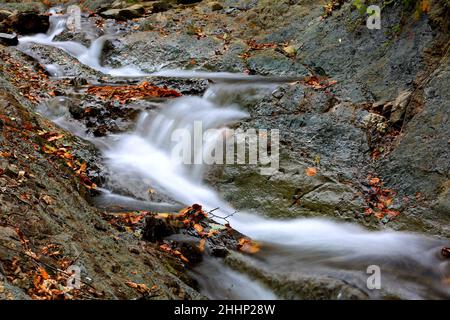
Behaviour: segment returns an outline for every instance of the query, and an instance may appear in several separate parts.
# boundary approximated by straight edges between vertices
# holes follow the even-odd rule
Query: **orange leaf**
[[[65,136],[62,134],[58,134],[60,135],[56,135],[48,138],[47,141],[49,142],[63,138]]]
[[[317,173],[317,169],[313,167],[308,167],[305,171],[306,175],[310,177],[312,177],[316,175]]]
[[[194,226],[194,229],[198,232],[196,233],[202,234],[203,232],[203,227],[199,224],[194,224],[193,228]]]
[[[49,279],[49,275],[48,274],[45,270],[46,269],[40,268],[38,269],[39,273],[44,280],[48,280]]]
[[[421,4],[421,8],[422,12],[427,13],[428,13],[430,9],[430,5],[429,0],[422,0]]]
[[[253,254],[259,251],[260,249],[260,244],[259,244],[255,242],[250,239],[246,238],[241,238],[238,243],[238,249],[241,251],[251,254]]]
[[[206,239],[202,238],[204,239],[201,239],[199,244],[198,247],[200,251],[200,252],[204,252],[205,250],[206,243]]]

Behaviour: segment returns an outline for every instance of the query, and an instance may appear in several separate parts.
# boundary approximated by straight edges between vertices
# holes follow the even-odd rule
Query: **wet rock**
[[[336,214],[341,215],[345,215],[346,212],[351,211],[361,214],[364,211],[365,203],[361,198],[356,196],[356,190],[352,190],[349,186],[333,183],[327,183],[306,194],[299,198],[299,201],[304,207],[317,212],[321,212],[328,215],[332,215]]]
[[[152,2],[151,11],[153,13],[159,13],[167,11],[171,9],[172,7],[173,6],[169,3],[164,1],[157,1],[153,3]]]
[[[159,219],[153,216],[148,216],[145,221],[145,226],[143,232],[143,239],[152,242],[157,242],[161,241],[165,238],[175,233],[176,231],[168,222],[162,219]]]
[[[220,258],[224,258],[231,252],[228,249],[222,246],[217,246],[211,249],[211,255]]]
[[[10,34],[0,33],[0,44],[1,44],[9,46],[15,46],[19,43],[18,38],[16,34]]]
[[[233,252],[224,260],[228,265],[235,269],[245,273],[254,279],[260,281],[270,288],[280,297],[287,299],[312,300],[365,300],[369,298],[369,294],[365,292],[361,289],[345,281],[325,275],[315,275],[304,273],[300,270],[291,273],[278,270],[269,270],[264,268],[264,263],[259,263],[239,253]]]
[[[195,265],[199,263],[203,260],[203,253],[199,248],[198,246],[194,245],[191,243],[184,242],[178,245],[179,250],[189,261],[192,265]]]
[[[46,33],[50,25],[49,20],[49,16],[41,14],[34,12],[22,12],[10,17],[11,22],[11,26],[18,34],[25,35],[41,33]]]
[[[106,19],[127,20],[131,19],[138,18],[145,14],[145,8],[141,5],[137,4],[135,5],[121,9],[111,9],[104,11],[100,13],[101,16]]]

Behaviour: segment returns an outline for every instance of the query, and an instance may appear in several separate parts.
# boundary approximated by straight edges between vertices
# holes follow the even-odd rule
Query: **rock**
[[[18,38],[16,34],[10,34],[0,33],[0,44],[1,44],[9,46],[15,46],[19,44]]]
[[[125,1],[117,0],[116,1],[115,0],[111,6],[112,9],[120,9],[126,7],[126,3]]]
[[[381,162],[377,166],[389,187],[413,198],[418,192],[429,201],[438,201],[435,205],[436,213],[432,219],[436,219],[440,216],[448,218],[449,199],[448,188],[448,177],[450,173],[449,150],[449,122],[448,101],[450,101],[450,92],[447,87],[450,80],[450,66],[445,63],[436,71],[433,79],[425,86],[423,100],[423,110],[413,117],[404,128],[404,132],[395,149]],[[395,99],[400,106],[407,100],[408,94],[401,94],[402,98]],[[448,226],[448,222],[441,224]]]
[[[197,246],[187,242],[184,242],[179,244],[179,251],[189,260],[190,264],[195,265],[199,263],[203,260],[203,253]]]
[[[125,20],[137,18],[142,17],[145,13],[145,8],[141,5],[137,4],[135,5],[121,9],[111,9],[101,12],[100,14],[103,18],[108,19]]]
[[[219,258],[225,258],[230,252],[226,247],[220,246],[216,246],[211,249],[211,255],[212,255]]]
[[[9,19],[11,28],[21,35],[27,35],[31,34],[46,33],[50,25],[49,20],[49,16],[32,12],[26,12],[24,13],[19,13],[10,17]]]
[[[159,219],[153,216],[148,216],[145,221],[145,226],[143,232],[143,239],[152,242],[157,242],[163,240],[163,238],[167,237],[175,233],[174,228],[163,219]]]
[[[218,2],[212,2],[208,4],[212,11],[218,11],[223,9],[223,5]]]
[[[295,56],[297,52],[296,48],[295,48],[292,46],[287,46],[283,48],[283,50],[288,56],[293,57]]]
[[[167,11],[171,9],[172,7],[172,5],[171,4],[164,1],[158,1],[154,2],[151,8],[151,12],[154,13],[158,13]]]
[[[192,4],[201,2],[203,0],[176,0],[176,3],[179,4]]]
[[[8,18],[13,15],[13,13],[9,11],[5,10],[0,10],[0,21],[2,21]]]
[[[410,91],[403,91],[395,100],[392,106],[390,120],[393,124],[400,122],[403,118],[405,114],[407,105],[408,105],[410,99],[411,93]]]

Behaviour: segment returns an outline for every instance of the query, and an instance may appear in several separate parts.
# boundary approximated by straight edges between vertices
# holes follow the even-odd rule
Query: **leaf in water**
[[[242,251],[246,253],[252,254],[257,253],[260,249],[260,244],[250,239],[246,238],[241,238],[238,243],[238,250]]]

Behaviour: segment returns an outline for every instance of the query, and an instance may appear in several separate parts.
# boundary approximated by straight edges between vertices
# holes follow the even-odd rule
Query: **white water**
[[[41,44],[58,48],[65,51],[77,59],[83,64],[103,73],[118,77],[142,77],[147,75],[147,74],[132,66],[128,66],[119,68],[114,68],[106,67],[101,65],[100,58],[104,45],[107,40],[114,39],[113,35],[105,35],[100,37],[93,41],[89,47],[87,47],[75,41],[54,41],[54,38],[60,34],[65,30],[66,26],[67,17],[63,15],[54,14],[50,16],[50,28],[46,34],[39,34],[31,36],[19,37],[19,45],[31,43]]]
[[[386,279],[391,278],[391,289],[408,298],[422,298],[421,294],[403,292],[401,280],[393,285],[394,279],[411,276],[416,268],[428,270],[430,278],[428,286],[447,292],[440,282],[449,265],[439,259],[439,249],[443,243],[424,236],[392,231],[370,232],[360,227],[324,219],[304,219],[282,220],[268,219],[250,213],[240,212],[230,218],[231,225],[244,234],[265,244],[270,250],[261,252],[258,256],[266,261],[261,267],[273,271],[293,272],[301,270],[306,273],[303,266],[307,261],[312,269],[330,269],[329,264],[337,263],[339,267],[351,270],[358,266],[356,271],[363,273],[370,264],[379,264],[386,273]],[[192,129],[193,121],[202,121],[206,128],[221,128],[232,120],[238,120],[246,115],[233,107],[216,105],[214,101],[223,100],[221,96],[214,95],[207,91],[204,98],[181,98],[171,104],[162,107],[162,111],[155,117],[144,114],[133,133],[120,136],[112,148],[105,152],[108,164],[114,171],[123,173],[149,181],[160,190],[186,206],[196,203],[202,204],[207,211],[219,207],[221,215],[228,215],[234,211],[214,190],[203,183],[197,174],[204,171],[180,164],[177,159],[172,157],[171,135],[176,129],[183,128]],[[208,262],[203,267],[205,271],[217,263]],[[222,284],[211,282],[206,287],[216,288]],[[223,277],[234,277],[225,268]],[[366,262],[361,263],[361,256]],[[248,297],[252,296],[249,290]]]
[[[428,295],[428,289],[449,296],[449,290],[441,282],[448,264],[441,261],[437,252],[442,243],[424,236],[397,232],[370,232],[360,227],[324,219],[303,219],[283,220],[267,219],[257,215],[241,212],[231,218],[231,225],[241,232],[263,243],[263,249],[258,255],[260,268],[273,272],[295,273],[321,270],[327,274],[356,270],[361,275],[369,264],[379,264],[389,282],[386,286],[406,298],[421,298]],[[155,116],[144,113],[138,123],[134,132],[115,137],[111,147],[104,149],[107,163],[113,171],[118,172],[117,179],[131,178],[140,182],[142,188],[154,187],[186,206],[199,203],[207,210],[219,207],[221,214],[226,215],[235,210],[219,197],[216,191],[202,182],[205,167],[182,165],[171,153],[175,146],[171,139],[173,132],[178,129],[192,130],[194,121],[202,121],[204,128],[222,128],[247,116],[235,106],[222,103],[230,99],[226,90],[214,90],[210,89],[203,98],[193,97],[182,98],[161,108],[161,112]],[[103,36],[94,41],[89,48],[72,41],[53,41],[54,37],[64,30],[64,17],[52,16],[52,27],[48,34],[21,38],[20,43],[34,42],[59,48],[74,56],[82,63],[98,71],[115,76],[137,76],[148,75],[132,67],[113,69],[100,66],[101,47],[110,36]],[[204,282],[205,291],[216,297],[273,298],[273,294],[252,280],[214,262],[209,261],[201,267],[218,275]],[[244,75],[197,73],[170,70],[160,72],[152,75],[163,76],[219,78],[229,80],[250,79]],[[226,288],[227,294],[215,296],[212,292],[224,287],[224,278],[235,284],[234,289]],[[426,284],[421,283],[418,269],[426,270],[429,277]],[[358,285],[363,286],[364,277]],[[240,90],[237,85],[232,90]]]

